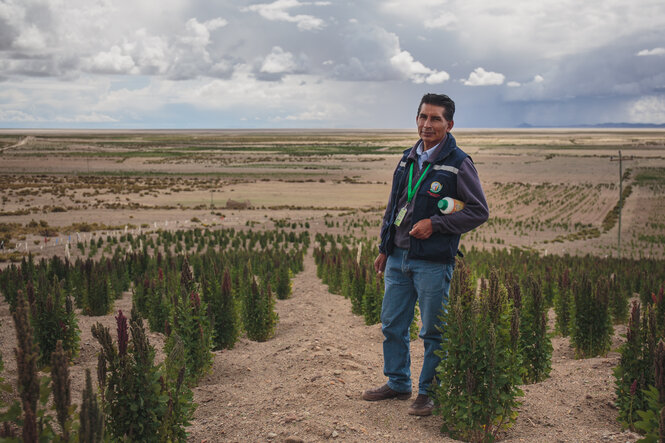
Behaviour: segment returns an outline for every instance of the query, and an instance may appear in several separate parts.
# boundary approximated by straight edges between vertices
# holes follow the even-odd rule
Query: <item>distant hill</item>
[[[536,125],[532,125],[528,123],[521,123],[517,128],[595,128],[604,129],[608,128],[627,129],[665,129],[665,123],[661,124],[641,123],[602,123],[590,125],[574,125],[556,126]]]

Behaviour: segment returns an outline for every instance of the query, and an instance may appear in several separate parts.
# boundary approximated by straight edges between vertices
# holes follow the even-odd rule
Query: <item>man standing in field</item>
[[[455,104],[447,95],[427,94],[422,97],[416,119],[420,140],[411,148],[405,151],[394,173],[391,193],[382,224],[379,254],[373,265],[378,274],[385,272],[385,289],[381,317],[383,334],[384,374],[389,379],[385,385],[364,391],[363,400],[375,401],[393,398],[404,400],[411,398],[410,349],[409,327],[413,319],[415,305],[418,300],[423,325],[419,335],[424,341],[424,360],[419,380],[418,395],[407,412],[412,415],[431,415],[434,405],[428,394],[440,359],[434,352],[440,348],[442,340],[440,314],[447,303],[450,284],[461,234],[471,230],[485,222],[489,215],[487,203],[472,159],[458,147],[452,133]],[[465,203],[461,211],[443,215],[436,204],[445,197],[451,197]]]

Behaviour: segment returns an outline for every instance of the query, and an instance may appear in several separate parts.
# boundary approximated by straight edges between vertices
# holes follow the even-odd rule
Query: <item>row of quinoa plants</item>
[[[377,276],[373,268],[373,262],[376,257],[376,247],[368,240],[358,240],[352,237],[334,236],[330,234],[317,234],[315,238],[316,246],[313,253],[317,267],[317,275],[328,288],[329,292],[341,295],[350,300],[352,314],[363,316],[366,324],[370,325],[379,323],[384,290],[383,278]]]
[[[134,281],[134,303],[141,314],[148,320],[151,330],[165,333],[174,324],[173,315],[191,294],[192,288],[184,282],[192,280],[202,303],[206,304],[206,312],[213,330],[214,349],[232,348],[241,331],[245,331],[250,339],[260,341],[268,340],[273,334],[277,319],[274,309],[275,298],[284,299],[291,295],[291,277],[303,269],[304,248],[294,245],[289,249],[274,249],[256,250],[234,249],[217,250],[210,248],[198,255],[185,256],[158,252],[156,256],[143,255],[142,260],[145,265],[143,274]]]
[[[92,300],[89,291],[95,279],[103,280],[107,289],[112,287],[110,272],[121,267],[122,281],[134,280],[135,297],[130,324],[132,339],[128,340],[127,318],[118,313],[118,344],[114,344],[100,325],[92,330],[102,346],[98,368],[98,378],[107,431],[114,438],[147,441],[182,441],[187,437],[184,429],[193,410],[189,386],[196,383],[212,364],[211,348],[231,348],[242,330],[253,340],[265,340],[272,336],[277,319],[274,309],[274,294],[281,298],[289,297],[291,290],[291,276],[303,269],[303,257],[309,242],[308,234],[291,235],[278,232],[253,233],[230,231],[222,233],[202,231],[193,235],[184,232],[163,232],[151,237],[123,237],[129,244],[115,250],[112,257],[102,257],[100,262],[78,260],[72,264],[56,257],[35,263],[30,256],[20,266],[8,269],[0,275],[3,290],[15,313],[18,304],[25,305],[26,318],[35,332],[35,364],[48,365],[50,342],[62,348],[67,329],[76,333],[68,349],[61,351],[67,360],[77,353],[78,335],[72,297],[62,296],[65,289],[73,294],[80,284],[81,301]],[[154,351],[145,338],[142,315],[167,335],[165,348],[168,358],[163,365],[154,365]],[[32,405],[29,412],[19,413],[16,405],[11,405],[2,415],[8,422],[6,436],[11,436],[12,423],[20,425],[36,413],[37,405]],[[72,324],[70,328],[55,316],[41,313],[37,308],[53,306],[52,298],[68,314]],[[189,258],[181,253],[186,238],[195,239],[199,253],[190,253]],[[148,299],[157,285],[161,300]],[[37,432],[51,432],[40,420]],[[164,322],[154,320],[154,312],[163,314]],[[49,342],[40,338],[40,328],[46,332]],[[45,301],[38,298],[45,293]]]
[[[553,305],[559,288],[574,281],[581,281],[584,276],[594,283],[601,277],[609,280],[611,295],[609,303],[614,323],[626,323],[629,313],[628,299],[638,293],[643,305],[652,302],[651,294],[657,293],[665,281],[665,261],[651,258],[631,259],[621,259],[588,255],[583,256],[563,255],[542,255],[535,251],[516,248],[481,250],[471,248],[468,254],[468,262],[475,273],[486,275],[490,268],[497,263],[501,263],[501,268],[519,275],[533,275],[541,280],[548,304]]]

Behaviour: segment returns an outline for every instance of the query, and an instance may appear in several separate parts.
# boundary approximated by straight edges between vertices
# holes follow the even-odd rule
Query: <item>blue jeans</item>
[[[415,305],[418,300],[423,325],[418,336],[424,340],[424,359],[419,381],[418,394],[428,394],[428,389],[435,376],[435,372],[441,358],[435,355],[434,351],[440,349],[442,338],[439,328],[443,326],[439,317],[442,311],[447,306],[448,296],[454,265],[421,260],[408,259],[406,249],[396,248],[388,258],[385,271],[385,292],[381,311],[382,331],[385,338],[383,343],[384,363],[384,373],[388,378],[388,387],[399,392],[412,392],[410,364],[410,345],[409,328],[414,316]]]

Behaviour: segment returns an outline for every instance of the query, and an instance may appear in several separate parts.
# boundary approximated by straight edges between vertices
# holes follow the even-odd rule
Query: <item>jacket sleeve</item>
[[[378,249],[380,253],[386,253],[386,249],[384,243],[385,235],[388,229],[390,229],[390,221],[391,208],[393,204],[393,190],[395,186],[394,182],[397,170],[402,159],[401,158],[397,165],[393,174],[393,181],[391,184],[391,190],[385,212],[384,213],[381,225],[380,234],[380,241]]]
[[[457,192],[460,200],[466,204],[461,211],[455,213],[444,215],[445,214],[437,215],[431,217],[433,230],[436,232],[457,234],[461,234],[469,231],[483,224],[489,218],[489,210],[477,171],[471,159],[467,157],[460,166],[457,178]]]

